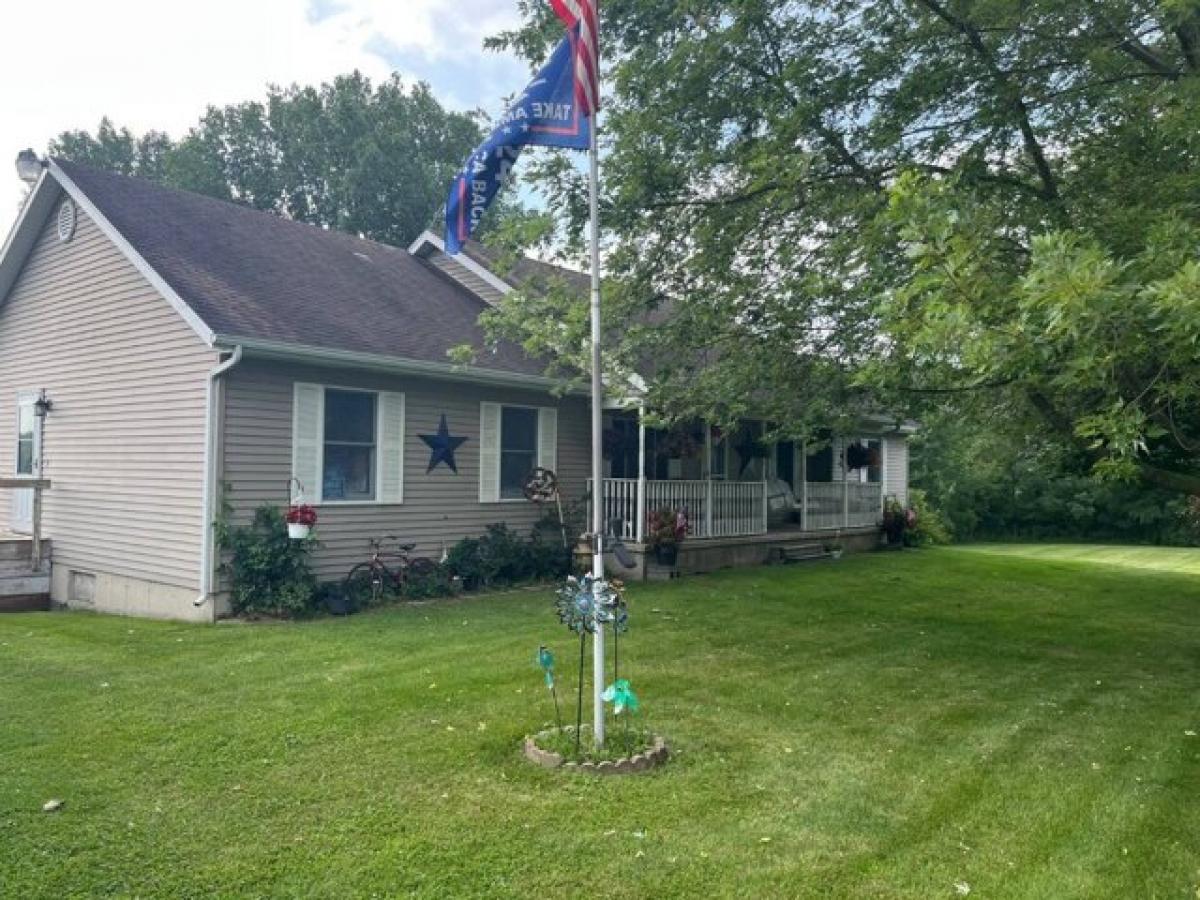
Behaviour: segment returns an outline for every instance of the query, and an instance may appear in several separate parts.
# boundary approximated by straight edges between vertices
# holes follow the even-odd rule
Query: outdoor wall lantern
[[[53,407],[53,403],[51,399],[47,397],[45,389],[42,389],[39,397],[34,403],[34,410],[36,417],[44,419]]]

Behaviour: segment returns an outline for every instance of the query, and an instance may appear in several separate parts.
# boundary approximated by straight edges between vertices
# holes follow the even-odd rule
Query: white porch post
[[[842,528],[848,528],[849,524],[849,517],[848,464],[846,454],[847,446],[844,441],[839,441],[839,453],[843,490],[843,519]]]
[[[637,543],[642,544],[645,539],[645,528],[647,512],[646,507],[646,491],[647,487],[646,468],[646,428],[644,420],[644,405],[640,404],[638,410],[638,439],[639,443],[638,456],[638,474],[636,508],[637,522],[635,532]]]
[[[714,537],[714,513],[712,467],[712,424],[706,421],[703,425],[704,429],[704,458],[702,468],[705,478],[705,511],[704,515],[705,523],[705,537]]]
[[[800,474],[801,504],[801,527],[802,531],[808,531],[808,513],[807,462],[806,443],[802,440],[799,444],[800,460],[798,469]]]

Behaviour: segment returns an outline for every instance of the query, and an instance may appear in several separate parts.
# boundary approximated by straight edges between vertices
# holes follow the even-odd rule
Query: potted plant
[[[890,497],[885,502],[881,530],[886,539],[887,547],[899,549],[903,546],[905,534],[911,524],[915,524],[915,514],[911,515],[896,498]]]
[[[301,502],[289,505],[285,517],[289,538],[299,540],[307,538],[311,531],[312,526],[316,524],[317,514],[313,506]]]
[[[686,536],[689,524],[686,508],[675,510],[665,507],[650,514],[648,518],[647,539],[648,546],[654,550],[656,560],[659,564],[674,567],[677,562],[679,545]]]

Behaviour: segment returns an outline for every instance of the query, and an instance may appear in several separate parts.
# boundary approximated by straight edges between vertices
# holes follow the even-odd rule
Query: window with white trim
[[[533,468],[540,467],[557,471],[557,410],[550,407],[534,407],[483,402],[481,406],[480,441],[480,503],[524,500],[525,478]]]
[[[293,484],[293,500],[302,489],[305,501],[312,503],[401,503],[403,499],[403,456],[405,433],[405,397],[403,393],[354,389],[296,382],[293,389],[292,475],[298,484]]]
[[[322,499],[329,501],[372,501],[376,499],[377,436],[376,431],[376,397],[375,393],[326,388],[324,401],[323,436]]]
[[[538,428],[538,411],[533,408],[510,406],[503,406],[501,410],[500,445],[500,499],[523,499],[526,476],[537,464]]]

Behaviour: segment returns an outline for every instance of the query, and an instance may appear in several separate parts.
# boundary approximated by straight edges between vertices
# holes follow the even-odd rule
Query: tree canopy
[[[917,416],[949,406],[963,416],[987,411],[994,425],[1070,443],[1096,472],[1122,476],[1143,475],[1172,490],[1200,491],[1200,4],[1193,0],[838,0],[821,4],[771,0],[609,0],[601,6],[607,106],[601,120],[608,340],[617,362],[653,360],[650,400],[664,415],[728,421],[752,410],[797,437],[868,407]],[[492,332],[520,338],[532,349],[578,350],[586,323],[571,299],[518,294],[493,317]],[[556,228],[578,249],[585,215],[579,169],[551,154],[526,171],[549,195]],[[537,59],[557,28],[541,0],[524,0],[525,26],[493,41]]]
[[[438,219],[451,178],[482,136],[475,116],[445,110],[424,83],[406,87],[397,76],[376,85],[357,72],[318,86],[269,87],[265,101],[249,101],[223,107],[210,107],[198,124],[177,142],[159,131],[138,136],[104,118],[94,135],[86,131],[63,132],[52,144],[49,153],[274,212],[289,217],[403,247]]]

